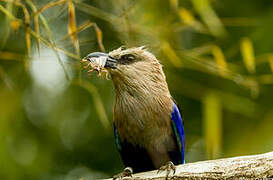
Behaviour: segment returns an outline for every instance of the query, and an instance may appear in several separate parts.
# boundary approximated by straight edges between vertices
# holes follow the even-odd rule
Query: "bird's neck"
[[[150,137],[149,133],[154,133],[150,136],[154,136],[156,133],[150,130],[153,129],[170,126],[169,121],[170,116],[172,109],[172,101],[165,78],[164,74],[158,74],[153,77],[145,77],[141,79],[135,78],[125,79],[127,78],[123,76],[122,78],[117,77],[113,77],[113,81],[115,88],[116,98],[115,96],[114,118],[114,122],[119,131],[122,137],[124,137],[133,141],[137,143],[146,141],[142,137],[136,137],[135,134],[145,134],[145,137]]]

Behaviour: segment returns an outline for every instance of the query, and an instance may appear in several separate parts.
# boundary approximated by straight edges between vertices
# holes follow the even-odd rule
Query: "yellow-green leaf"
[[[216,94],[212,92],[209,93],[204,96],[203,101],[203,122],[204,132],[206,144],[206,148],[208,156],[209,159],[213,159],[217,158],[221,154],[222,142],[222,106]]]
[[[252,43],[250,39],[246,37],[242,39],[240,44],[241,54],[242,52],[243,61],[249,73],[255,73],[255,57]]]
[[[79,44],[77,36],[77,31],[76,20],[75,9],[74,5],[72,1],[68,1],[68,33],[69,33],[72,40],[78,56],[80,55]]]
[[[216,46],[212,46],[212,53],[214,57],[214,59],[218,67],[219,73],[224,76],[225,75],[226,75],[227,68],[227,64],[223,53],[220,47]]]
[[[219,18],[216,13],[211,6],[210,1],[208,0],[192,0],[193,5],[195,9],[201,17],[204,22],[207,26],[212,35],[217,36],[217,37],[222,36],[226,34],[226,31],[224,26]]]
[[[180,19],[186,24],[188,25],[192,25],[194,23],[195,19],[191,12],[184,8],[179,8],[179,11],[178,11]]]
[[[173,65],[177,67],[182,67],[183,65],[180,59],[177,55],[175,51],[172,48],[168,42],[162,42],[161,44],[161,48],[163,52],[168,58]]]

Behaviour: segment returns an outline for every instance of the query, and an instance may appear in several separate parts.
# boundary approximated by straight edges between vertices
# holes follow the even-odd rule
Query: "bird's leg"
[[[115,179],[121,180],[125,177],[132,177],[133,171],[134,170],[130,167],[126,167],[122,172],[118,174],[113,176],[113,180],[117,180]]]
[[[169,160],[166,164],[166,165],[161,166],[158,170],[157,173],[161,172],[162,171],[167,171],[166,178],[166,180],[167,180],[172,169],[173,173],[173,176],[175,174],[176,170],[176,168],[174,164],[170,161]]]

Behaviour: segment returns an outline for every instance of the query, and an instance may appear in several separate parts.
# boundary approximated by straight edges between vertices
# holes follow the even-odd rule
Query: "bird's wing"
[[[115,143],[123,161],[126,166],[130,166],[131,167],[138,172],[153,169],[155,168],[146,149],[137,145],[133,145],[125,140],[121,141],[118,131],[114,123],[114,131]],[[176,164],[185,163],[184,155],[185,151],[185,143],[184,128],[182,119],[178,108],[176,104],[174,102],[173,105],[173,109],[171,115],[171,119],[173,131],[175,136],[175,140],[177,144],[177,149],[173,151],[169,152],[170,158],[171,161]]]
[[[114,131],[115,143],[120,154],[123,162],[126,167],[132,167],[135,173],[136,172],[140,172],[155,169],[155,167],[150,157],[145,148],[138,145],[134,145],[126,141],[127,140],[121,141],[118,131],[115,126],[115,123],[114,125]]]
[[[120,138],[117,130],[114,123],[113,122],[113,127],[115,142],[116,146],[119,152],[121,152],[122,148]]]
[[[171,114],[172,125],[173,129],[176,139],[176,141],[180,150],[182,157],[182,163],[185,163],[185,139],[184,126],[183,121],[178,107],[173,101],[173,110]]]

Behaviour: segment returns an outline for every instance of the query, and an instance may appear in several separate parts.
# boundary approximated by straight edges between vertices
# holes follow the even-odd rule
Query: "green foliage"
[[[82,177],[89,179],[107,177],[121,170],[122,164],[114,144],[111,125],[114,92],[111,81],[87,75],[80,62],[80,58],[93,51],[109,51],[124,45],[129,47],[145,45],[162,61],[171,93],[180,105],[185,123],[186,139],[186,162],[208,159],[266,152],[272,150],[273,126],[273,74],[273,38],[272,33],[273,3],[269,0],[256,1],[214,0],[172,0],[168,1],[150,0],[103,0],[86,1],[76,0],[64,0],[48,1],[28,0],[24,1],[0,0],[0,148],[0,179],[78,179]]]

